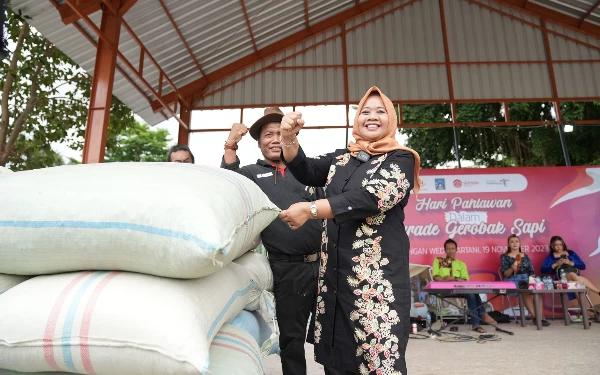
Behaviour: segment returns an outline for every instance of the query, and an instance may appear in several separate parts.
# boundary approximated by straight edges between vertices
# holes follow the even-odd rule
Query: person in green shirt
[[[446,253],[446,257],[438,257],[434,259],[432,276],[435,281],[469,281],[469,276],[466,264],[456,258],[457,244],[453,239],[447,239],[444,244],[444,248]],[[480,319],[490,324],[496,324],[496,321],[487,314],[483,305],[479,294],[465,294],[464,297],[467,302],[467,306],[471,313],[472,330],[481,333],[487,332],[480,325]]]

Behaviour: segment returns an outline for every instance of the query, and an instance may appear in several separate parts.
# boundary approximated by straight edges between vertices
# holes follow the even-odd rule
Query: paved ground
[[[473,374],[480,375],[513,374],[517,375],[586,374],[600,374],[600,324],[593,322],[591,330],[584,330],[581,323],[566,327],[562,321],[557,320],[542,331],[537,331],[531,323],[523,328],[513,323],[501,324],[503,328],[515,331],[514,337],[499,332],[500,341],[480,343],[474,342],[447,342],[434,339],[410,339],[407,351],[408,374],[431,375],[435,374],[450,375],[462,375]],[[265,359],[265,375],[278,375],[282,374],[279,356],[271,355]],[[307,343],[306,350],[309,375],[323,374],[323,367],[313,361],[313,347]]]

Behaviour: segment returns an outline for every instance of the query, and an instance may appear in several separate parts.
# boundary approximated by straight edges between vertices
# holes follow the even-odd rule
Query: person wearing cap
[[[304,124],[301,113],[293,112],[283,117],[281,124],[283,159],[291,173],[303,184],[325,187],[326,199],[296,203],[280,213],[280,218],[293,228],[298,230],[324,218],[314,335],[316,361],[324,365],[326,374],[337,375],[360,374],[406,374],[405,352],[410,330],[410,315],[411,297],[409,263],[410,244],[404,225],[404,208],[408,202],[411,189],[417,194],[421,184],[419,178],[420,158],[415,151],[400,145],[395,139],[398,124],[394,104],[376,87],[371,87],[358,105],[353,128],[354,142],[350,142],[348,147],[314,158],[306,157],[295,135]]]
[[[274,294],[276,302],[276,315],[280,331],[279,341],[283,375],[306,374],[306,365],[304,345],[307,335],[307,324],[316,304],[315,299],[318,274],[321,237],[321,223],[314,221],[299,230],[294,231],[285,223],[277,218],[261,234],[261,239],[269,257],[269,261],[274,278]],[[244,124],[234,123],[225,145],[221,167],[240,173],[255,182],[274,204],[282,210],[299,201],[309,203],[325,196],[322,189],[303,185],[290,173],[281,161],[280,125],[283,115],[279,108],[267,108],[262,116],[248,129]],[[263,157],[253,164],[242,167],[236,153],[240,140],[248,133],[257,141]],[[310,343],[312,335],[308,335]]]

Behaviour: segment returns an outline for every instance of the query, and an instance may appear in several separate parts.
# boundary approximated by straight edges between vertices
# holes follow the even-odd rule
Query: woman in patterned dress
[[[397,128],[397,118],[392,102],[376,87],[371,87],[359,103],[353,129],[354,141],[346,148],[314,158],[306,158],[295,136],[304,124],[301,114],[296,112],[284,116],[281,127],[283,159],[296,179],[308,186],[325,186],[326,198],[311,203],[303,202],[294,204],[279,215],[294,230],[310,219],[324,219],[314,336],[316,361],[324,365],[326,374],[386,374],[406,374],[405,352],[410,328],[409,315],[410,310],[409,241],[404,225],[404,208],[408,201],[411,189],[417,193],[420,186],[418,175],[420,162],[419,156],[415,151],[399,145],[395,139]]]
[[[501,270],[505,281],[513,281],[518,288],[520,287],[519,283],[523,282],[527,283],[529,279],[529,276],[535,276],[535,271],[532,263],[528,255],[523,253],[521,249],[520,239],[517,235],[511,234],[507,239],[508,244],[506,253],[501,255]],[[533,294],[527,293],[523,299],[525,307],[529,312],[534,322],[535,320],[535,312],[533,298]],[[542,325],[546,327],[551,324],[542,315]]]

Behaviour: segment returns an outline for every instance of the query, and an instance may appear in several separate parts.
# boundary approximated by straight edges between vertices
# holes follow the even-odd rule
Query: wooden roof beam
[[[244,15],[247,27],[255,53],[257,53],[258,49],[255,40],[252,29],[251,24],[247,10],[245,5],[244,0],[240,0],[241,5]]]
[[[121,16],[125,14],[129,10],[136,4],[138,0],[121,0],[120,6],[119,9],[119,13]],[[102,0],[105,1],[107,0]]]
[[[591,7],[589,11],[581,18],[579,25],[580,29],[584,23],[587,18],[600,6],[600,0],[599,0],[595,5]]]
[[[82,0],[75,4],[81,14],[89,15],[101,9],[102,0]],[[64,4],[56,7],[61,17],[62,21],[65,25],[71,24],[80,19],[80,17],[68,4]]]
[[[309,7],[308,0],[304,0],[304,12],[305,22],[306,28],[310,28],[309,11]]]
[[[114,13],[113,10],[117,9],[120,16],[124,15],[138,0],[120,0],[120,4],[118,0],[80,0],[75,3],[79,13],[87,16],[101,10],[103,2],[107,6],[110,11]],[[55,1],[52,1],[61,16],[62,22],[66,25],[74,23],[82,17],[70,6],[66,3],[62,5],[57,5]]]
[[[571,16],[531,2],[525,2],[522,0],[492,0],[496,2],[514,9],[522,10],[536,17],[545,19],[555,24],[568,27],[574,29],[578,29],[584,31],[589,35],[594,37],[600,40],[600,26],[595,25],[588,22],[581,23],[580,19]]]
[[[309,28],[305,28],[281,40],[262,48],[257,51],[239,59],[207,75],[207,79],[201,78],[179,88],[180,95],[191,96],[203,93],[210,83],[219,81],[239,71],[281,51],[290,46],[301,42],[315,35],[323,32],[334,27],[338,27],[340,23],[356,17],[364,13],[381,7],[394,0],[367,0],[313,25]],[[170,104],[176,101],[177,97],[175,93],[169,93],[161,98],[163,102]],[[164,106],[157,100],[151,102],[152,109],[156,112],[161,110]]]

